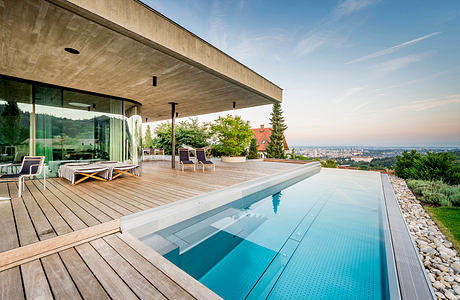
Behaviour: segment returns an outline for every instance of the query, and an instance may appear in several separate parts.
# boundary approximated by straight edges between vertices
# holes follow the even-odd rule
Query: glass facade
[[[47,176],[56,176],[60,164],[72,161],[98,161],[102,160],[125,161],[139,164],[141,155],[141,105],[127,100],[119,99],[35,83],[27,83],[0,77],[0,163],[20,163],[25,155],[35,155],[46,156]]]

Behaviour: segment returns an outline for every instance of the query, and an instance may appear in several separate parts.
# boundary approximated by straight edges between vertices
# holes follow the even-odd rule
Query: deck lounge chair
[[[45,157],[43,156],[24,156],[21,167],[18,173],[14,174],[6,174],[0,176],[0,182],[11,182],[17,181],[19,189],[18,190],[18,197],[22,197],[22,192],[24,188],[24,179],[28,177],[31,178],[43,174],[43,181],[44,191],[46,188],[46,178],[44,165]]]
[[[195,150],[197,161],[198,161],[198,165],[201,165],[202,167],[203,173],[205,168],[206,167],[212,167],[215,172],[215,165],[212,161],[208,160],[207,161],[205,150],[204,148],[198,148]]]
[[[179,155],[179,163],[183,172],[185,167],[193,167],[194,171],[196,170],[196,166],[194,162],[191,160],[190,159],[189,150],[184,148],[180,148],[178,149]]]

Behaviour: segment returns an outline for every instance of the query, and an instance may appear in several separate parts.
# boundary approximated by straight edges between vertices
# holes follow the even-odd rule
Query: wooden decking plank
[[[155,183],[147,185],[141,182],[130,183],[130,187],[138,189],[140,193],[146,195],[155,196],[164,200],[159,200],[167,203],[171,202],[175,199],[182,199],[188,197],[192,194],[196,194],[196,192],[188,192],[178,191],[176,186],[175,189],[167,187],[169,186],[159,184],[155,182]]]
[[[70,185],[64,183],[60,180],[52,179],[53,183],[55,184],[56,188],[60,189],[62,192],[67,193],[65,192],[72,193],[76,193],[94,206],[97,207],[112,219],[120,218],[123,215],[109,206],[93,197],[92,196],[75,189]],[[111,203],[112,205],[115,203]]]
[[[102,239],[98,239],[91,242],[90,243],[113,269],[115,270],[118,275],[136,294],[140,299],[167,299],[148,281],[132,266],[125,260],[111,247]]]
[[[83,221],[79,219],[77,215],[72,212],[67,206],[63,204],[59,198],[58,198],[47,189],[46,191],[41,190],[38,192],[42,193],[53,206],[65,220],[68,225],[74,230],[77,230],[82,229],[88,227]],[[37,185],[39,183],[34,181],[33,183]]]
[[[24,293],[22,284],[22,280],[19,267],[16,267],[0,272],[0,299],[24,299]]]
[[[41,258],[41,261],[55,299],[60,299],[64,300],[73,299],[82,299],[75,285],[65,267],[58,254],[57,253]]]
[[[50,288],[40,261],[38,259],[27,263],[20,266],[21,272],[24,285],[25,294],[27,299],[53,299],[53,296],[51,292]]]
[[[75,248],[79,254],[104,288],[111,298],[116,299],[138,299],[138,298],[116,273],[98,253],[89,243],[87,243],[80,245],[75,247]]]
[[[158,203],[155,203],[143,197],[139,194],[130,190],[125,189],[124,186],[115,186],[109,183],[103,188],[107,191],[110,191],[116,194],[121,198],[119,199],[129,199],[130,204],[131,203],[135,203],[137,207],[138,206],[143,209],[152,208],[150,207],[158,206]]]
[[[159,270],[151,263],[143,257],[137,252],[121,240],[115,235],[105,236],[104,238],[122,257],[132,265],[148,280],[156,287],[159,289],[162,294],[171,299],[193,299],[193,297],[169,277]]]
[[[136,206],[135,206],[128,202],[123,199],[120,199],[120,196],[116,194],[114,195],[111,193],[107,193],[102,189],[97,188],[97,185],[94,185],[83,183],[75,186],[73,186],[79,189],[82,189],[86,191],[90,191],[91,193],[99,196],[100,197],[105,198],[111,201],[116,203],[120,206],[124,208],[132,213],[135,212],[142,211],[142,209]]]
[[[14,218],[12,205],[10,200],[2,200],[0,203],[0,235],[1,239],[0,248],[0,252],[6,251],[18,247],[19,245],[15,222]],[[7,183],[2,183],[0,186],[0,190],[2,195],[9,195]]]
[[[31,194],[27,186],[23,192],[22,197],[25,205],[28,211],[38,236],[39,240],[44,240],[56,236],[56,233],[43,212]]]
[[[50,184],[53,188],[56,196],[64,195],[68,197],[73,202],[81,207],[85,211],[88,213],[99,223],[107,222],[113,219],[107,215],[97,207],[93,206],[93,205],[86,201],[86,199],[74,193],[70,192],[66,190],[60,190],[62,189],[59,184],[57,184],[52,180],[50,180]]]
[[[84,299],[90,299],[99,300],[110,299],[106,292],[80,256],[73,247],[69,249],[65,250],[58,253],[67,269],[73,281],[77,287]]]
[[[128,233],[119,233],[115,235],[117,237],[127,245],[133,249],[163,273],[171,278],[178,284],[194,297],[198,299],[220,299],[220,297],[172,263],[133,236]]]
[[[99,221],[83,207],[82,203],[78,203],[71,198],[71,194],[65,194],[60,191],[53,186],[55,185],[49,184],[47,189],[56,197],[66,206],[82,221],[88,226],[92,226],[102,223]]]
[[[32,182],[26,182],[26,186],[35,200],[42,210],[55,231],[58,235],[65,234],[73,231],[72,229],[49,201],[46,199]]]
[[[17,197],[17,188],[16,183],[10,182],[8,185],[12,195],[11,201],[14,213],[14,217],[16,222],[16,226],[20,244],[22,246],[30,244],[39,241],[33,225],[30,218],[26,208],[21,197]]]
[[[87,185],[92,185],[93,188],[103,192],[111,197],[116,198],[130,204],[131,205],[137,207],[142,210],[143,210],[147,209],[151,207],[151,204],[145,204],[141,201],[139,201],[139,197],[137,197],[137,195],[131,193],[127,193],[123,191],[123,187],[121,186],[117,187],[113,187],[109,184],[104,184],[104,186],[100,185],[99,182],[90,182],[92,183],[87,183]]]
[[[126,215],[134,212],[139,210],[140,209],[136,208],[137,210],[132,211],[118,204],[117,201],[112,201],[112,199],[109,199],[94,192],[87,188],[83,185],[70,186],[67,180],[65,180],[61,178],[57,178],[54,180],[58,181],[61,185],[66,186],[75,190],[75,192],[81,194],[86,196],[84,197],[91,197],[100,202],[110,207],[115,210],[119,213],[123,215]]]

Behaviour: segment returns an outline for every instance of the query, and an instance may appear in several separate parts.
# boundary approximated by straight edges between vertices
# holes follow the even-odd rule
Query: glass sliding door
[[[0,78],[0,163],[21,163],[23,157],[33,153],[33,139],[30,137],[33,136],[33,114],[32,91],[32,85],[25,83],[12,81]]]
[[[99,95],[36,83],[30,83],[0,76],[0,163],[21,163],[24,156],[29,155],[45,156],[47,176],[57,176],[60,165],[67,162],[82,161],[91,162],[104,160],[133,162],[139,164],[141,155],[141,105],[127,100],[115,99],[108,96]]]

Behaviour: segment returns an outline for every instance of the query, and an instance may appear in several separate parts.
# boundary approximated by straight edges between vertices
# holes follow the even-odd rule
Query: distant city
[[[369,161],[373,159],[394,157],[402,154],[403,151],[415,150],[423,154],[427,152],[441,152],[445,151],[452,152],[460,152],[460,147],[387,147],[365,146],[294,146],[290,149],[295,149],[295,153],[301,155],[311,158],[331,159],[344,158],[351,158],[356,161]]]

